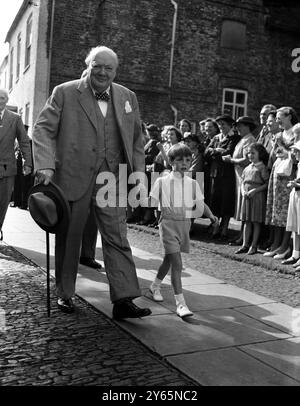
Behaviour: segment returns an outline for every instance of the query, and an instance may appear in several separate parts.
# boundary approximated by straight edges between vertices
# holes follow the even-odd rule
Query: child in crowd
[[[217,219],[212,213],[208,206],[204,202],[204,198],[197,181],[191,178],[188,173],[192,160],[192,153],[189,147],[183,144],[179,143],[170,148],[168,155],[169,162],[172,168],[171,172],[157,179],[150,193],[151,202],[158,207],[160,214],[159,225],[160,237],[164,250],[164,257],[155,279],[150,288],[150,293],[153,300],[158,302],[163,301],[160,289],[162,281],[171,268],[171,283],[174,291],[177,313],[180,317],[190,316],[193,314],[186,305],[182,290],[181,276],[182,268],[182,263],[181,252],[189,253],[189,234],[191,223],[191,218],[204,215],[210,219],[212,223],[217,223]]]
[[[290,181],[287,185],[288,187],[292,188],[290,194],[288,212],[287,223],[286,230],[293,232],[293,249],[292,256],[286,260],[282,261],[283,264],[292,265],[296,268],[296,271],[300,271],[300,141],[299,141],[291,147],[293,153],[295,157],[298,162],[297,168],[297,176],[295,180]]]
[[[257,248],[258,240],[260,235],[261,227],[265,220],[266,206],[266,192],[268,187],[269,173],[267,168],[268,158],[268,154],[264,146],[258,143],[254,143],[249,146],[247,157],[251,163],[245,168],[242,174],[241,192],[242,198],[241,215],[241,219],[245,224],[243,232],[243,246],[235,252],[238,254],[246,253],[249,255],[253,255],[257,253]]]

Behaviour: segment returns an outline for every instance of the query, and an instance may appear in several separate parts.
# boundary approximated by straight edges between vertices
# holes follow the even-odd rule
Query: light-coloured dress
[[[241,220],[246,221],[262,223],[265,221],[266,205],[267,189],[256,193],[250,198],[243,196],[242,200],[241,213]],[[261,161],[256,164],[252,163],[247,166],[244,170],[242,174],[242,181],[244,190],[248,192],[249,191],[266,184],[269,178],[269,172],[266,166]]]
[[[289,231],[294,232],[300,235],[300,190],[295,190],[297,189],[293,188],[290,193],[288,211],[286,230]],[[300,163],[298,163],[297,170],[297,179],[300,184]]]
[[[235,214],[234,216],[236,220],[240,220],[241,205],[242,201],[241,190],[242,174],[244,169],[249,163],[249,161],[242,165],[234,164],[236,183],[236,201]],[[249,133],[240,140],[236,146],[234,150],[232,158],[237,159],[245,158],[247,154],[247,150],[250,144],[257,142],[252,133]]]
[[[269,181],[267,197],[266,219],[265,223],[269,225],[286,228],[287,224],[287,219],[289,203],[290,191],[291,190],[287,187],[287,183],[295,178],[295,169],[293,169],[290,176],[282,176],[277,174],[277,168],[281,161],[281,158],[277,158],[273,165]],[[285,150],[289,150],[291,146],[297,140],[294,135],[291,128],[291,130],[283,131],[280,137],[282,142],[285,146]],[[276,149],[282,147],[274,145]]]

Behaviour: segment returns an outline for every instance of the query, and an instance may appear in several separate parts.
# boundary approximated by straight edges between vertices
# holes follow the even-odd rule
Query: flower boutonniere
[[[132,112],[132,108],[128,100],[127,100],[125,104],[125,111],[127,114],[131,112]]]

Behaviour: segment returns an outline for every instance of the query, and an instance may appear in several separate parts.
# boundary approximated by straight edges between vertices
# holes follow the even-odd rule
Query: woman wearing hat
[[[250,163],[247,156],[247,151],[249,146],[256,141],[254,135],[253,137],[252,131],[256,128],[256,124],[252,118],[248,116],[242,116],[237,119],[236,124],[237,130],[240,137],[239,141],[235,147],[232,157],[229,155],[223,157],[224,162],[229,162],[234,165],[235,176],[236,182],[236,197],[235,214],[234,216],[236,220],[240,220],[240,215],[242,199],[241,192],[242,173],[245,167]],[[242,232],[236,243],[241,245],[242,241],[243,233]]]
[[[266,224],[273,226],[274,238],[269,252],[264,253],[264,256],[271,257],[275,259],[283,259],[290,253],[291,232],[286,230],[287,217],[289,201],[289,193],[288,182],[295,178],[296,166],[293,165],[291,173],[284,176],[279,172],[280,164],[284,158],[288,158],[291,151],[291,146],[298,141],[298,136],[293,127],[298,121],[295,111],[290,107],[282,107],[277,110],[276,117],[281,133],[278,134],[275,140],[274,150],[276,157],[271,173],[269,183],[267,199]]]
[[[228,115],[223,115],[216,118],[220,133],[215,135],[205,150],[205,158],[209,165],[208,190],[208,205],[216,216],[221,219],[220,230],[219,230],[221,238],[227,238],[228,228],[230,217],[234,216],[235,202],[235,175],[233,165],[222,160],[222,156],[232,156],[235,147],[239,141],[239,137],[233,130],[234,120]],[[214,239],[218,234],[218,230],[215,229],[216,234],[212,234]]]

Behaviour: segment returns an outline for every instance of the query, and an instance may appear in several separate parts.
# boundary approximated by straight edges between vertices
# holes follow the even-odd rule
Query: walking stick
[[[49,232],[46,232],[46,248],[47,266],[47,312],[49,318],[50,316],[50,261],[49,236]]]

